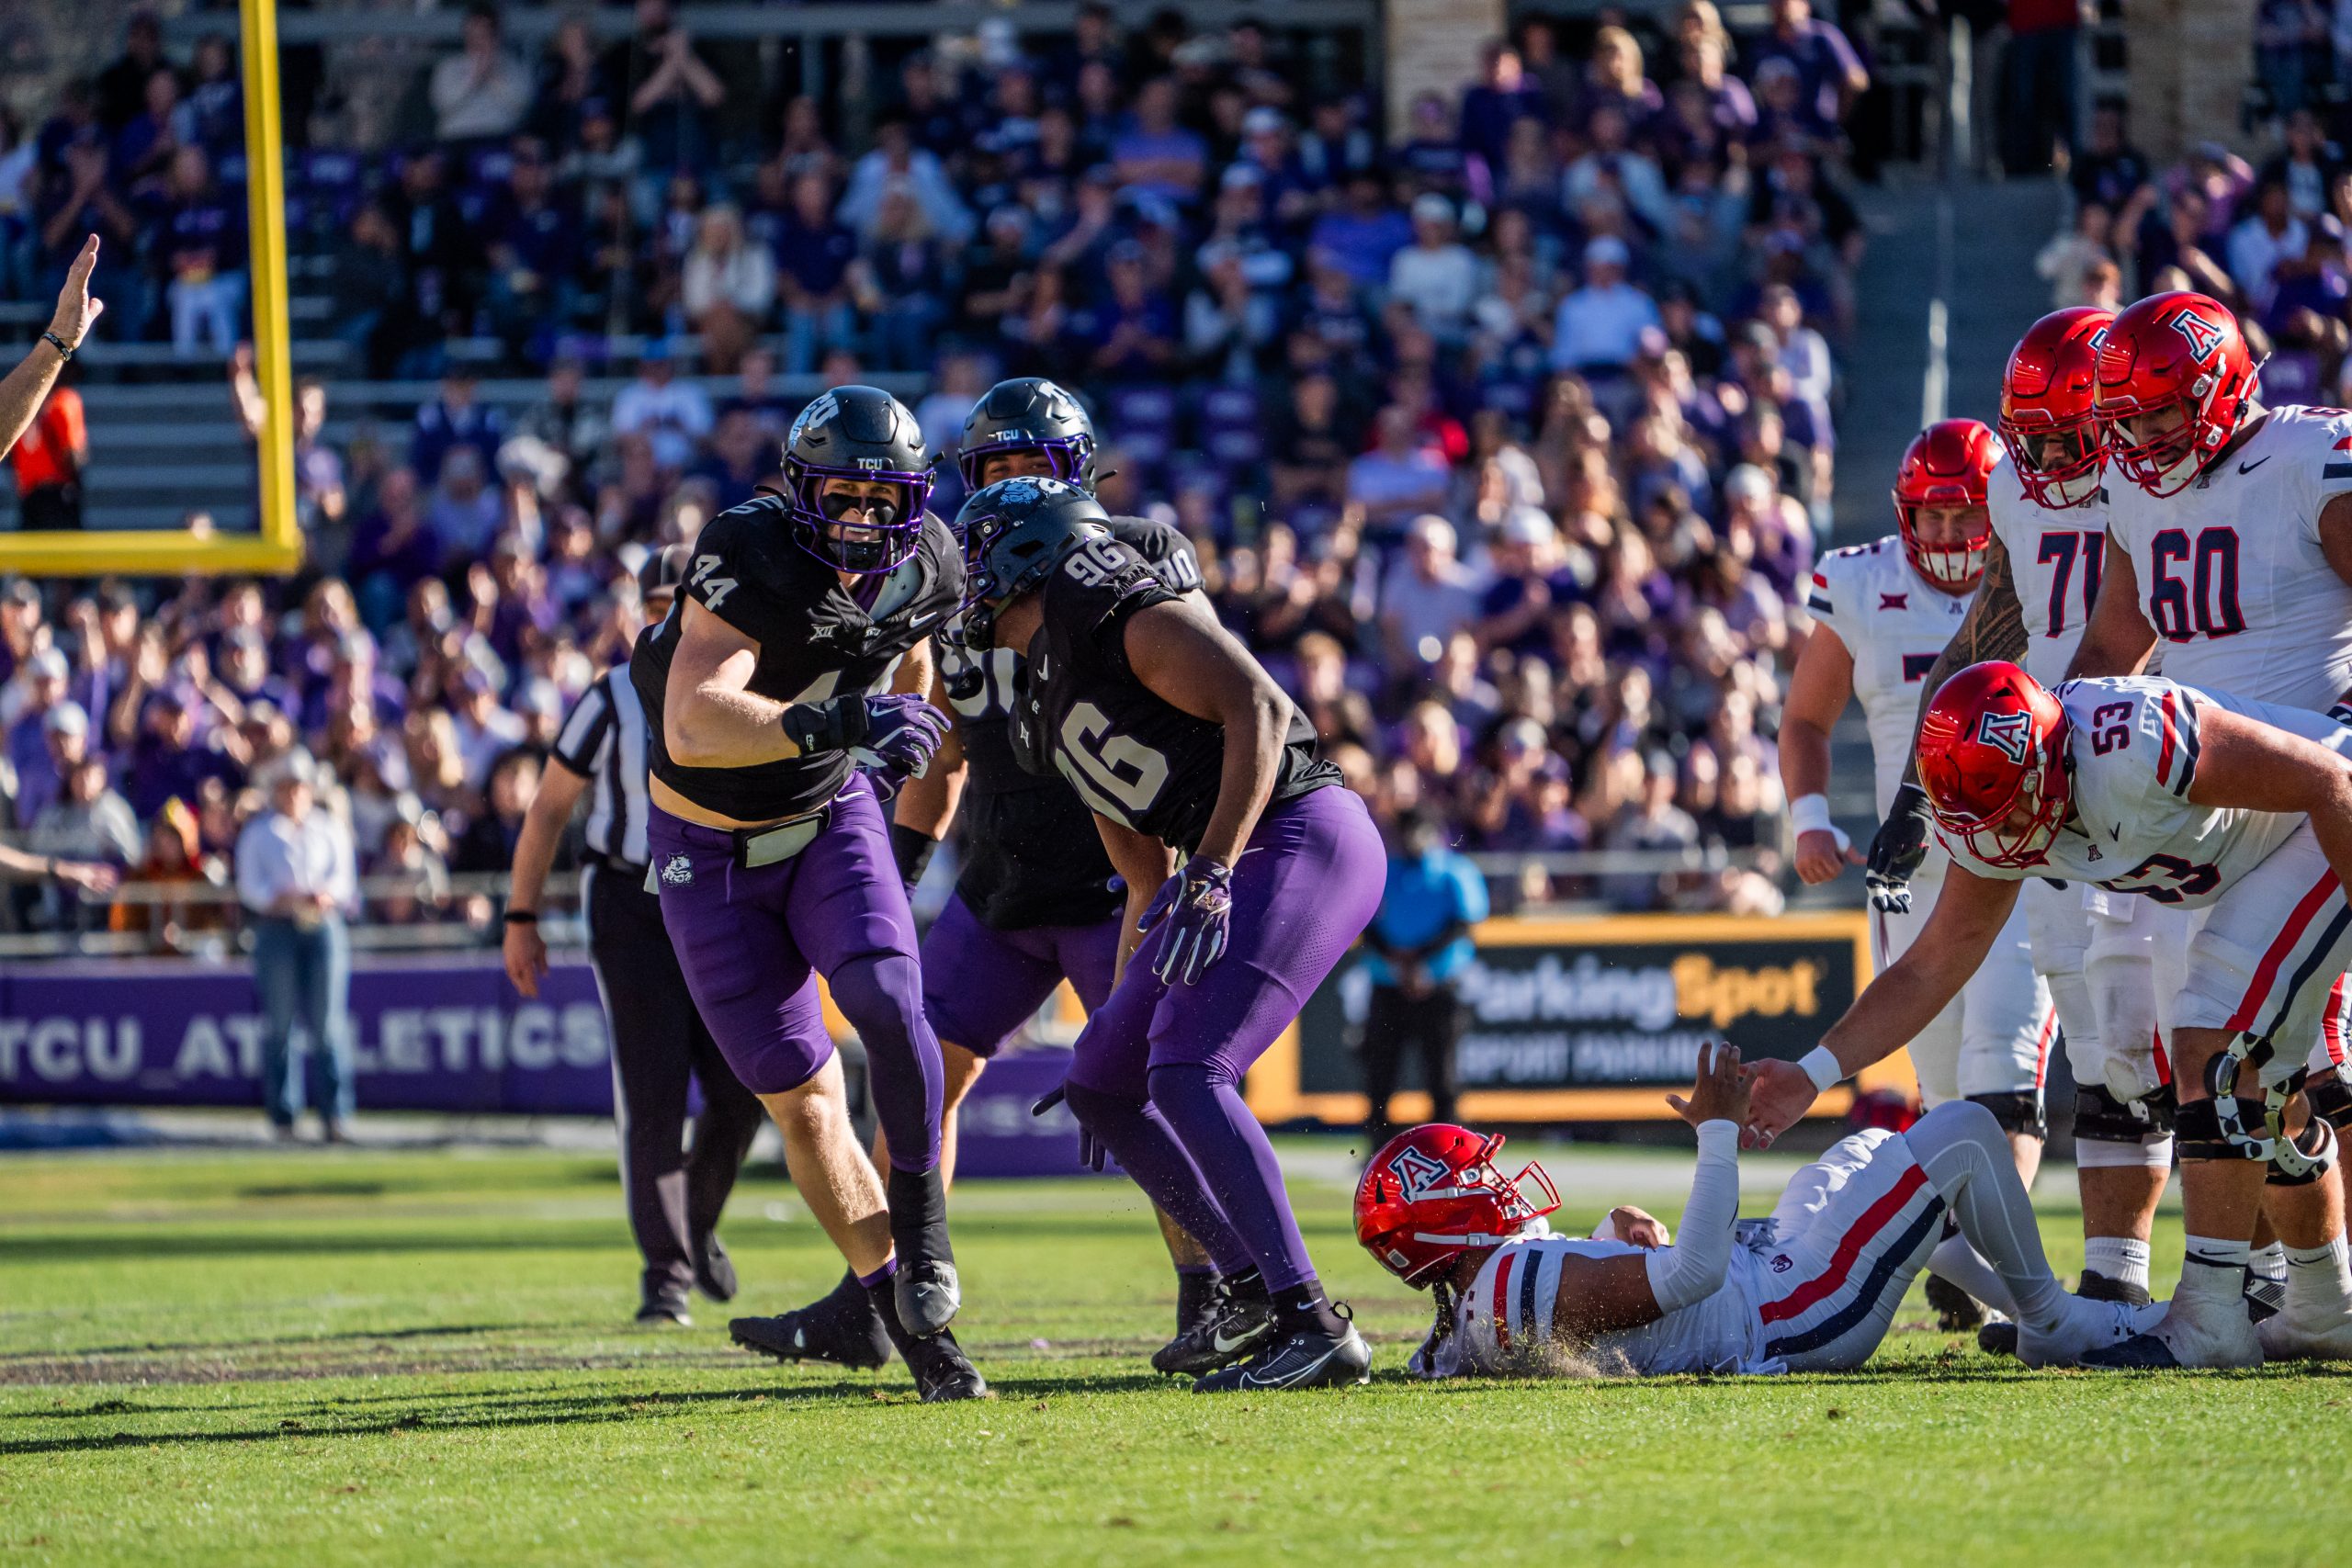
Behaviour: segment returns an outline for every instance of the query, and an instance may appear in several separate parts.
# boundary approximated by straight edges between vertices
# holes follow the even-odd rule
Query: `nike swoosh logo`
[[[2270,460],[2270,455],[2267,455],[2263,457],[2256,459],[2250,463],[2241,462],[2238,468],[2238,473],[2243,476]]]
[[[1216,1354],[1227,1354],[1250,1343],[1263,1335],[1263,1326],[1229,1338],[1221,1331],[1213,1332],[1212,1343]]]
[[[2110,826],[2110,840],[2120,843],[2120,827]]]
[[[1239,1380],[1243,1388],[1277,1388],[1295,1380],[1312,1377],[1337,1354],[1336,1347],[1297,1371],[1269,1378],[1261,1378],[1245,1371]]]

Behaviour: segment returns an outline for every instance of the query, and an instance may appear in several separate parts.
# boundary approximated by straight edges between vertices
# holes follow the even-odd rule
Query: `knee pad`
[[[2075,1136],[2079,1140],[2137,1145],[2168,1134],[2173,1128],[2177,1109],[2174,1091],[2168,1084],[2143,1097],[2121,1100],[2105,1087],[2077,1086],[2075,1103]]]
[[[2279,1187],[2309,1186],[2328,1173],[2335,1164],[2339,1145],[2334,1128],[2326,1121],[2314,1118],[2297,1139],[2279,1138],[2280,1150],[2293,1149],[2293,1154],[2286,1163],[2275,1156],[2266,1175],[2266,1185]]]
[[[908,1047],[921,1035],[922,1017],[920,968],[915,959],[898,953],[876,953],[850,960],[826,977],[835,1005],[871,1052],[877,1044],[887,1049]]]
[[[1973,1094],[1966,1097],[1967,1101],[1984,1108],[2006,1133],[2029,1135],[2037,1139],[2046,1139],[2047,1128],[2042,1097],[2038,1090]]]

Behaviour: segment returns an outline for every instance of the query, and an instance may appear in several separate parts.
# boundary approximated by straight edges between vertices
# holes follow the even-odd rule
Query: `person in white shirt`
[[[514,131],[530,107],[534,88],[530,73],[503,50],[497,7],[482,2],[469,7],[464,21],[462,51],[441,61],[432,69],[428,93],[436,115],[441,141],[459,141],[503,137]]]
[[[644,433],[649,436],[656,461],[665,469],[681,470],[693,459],[695,444],[709,433],[715,421],[709,400],[697,384],[677,378],[673,346],[665,339],[648,343],[636,378],[615,397],[610,424],[616,434]]]
[[[1564,297],[1556,312],[1552,355],[1554,370],[1592,376],[1619,376],[1637,355],[1643,329],[1660,325],[1655,300],[1625,280],[1631,254],[1622,240],[1604,235],[1589,242],[1584,253],[1586,285]]]
[[[271,806],[246,823],[234,848],[235,884],[254,929],[254,974],[264,1014],[263,1070],[265,1106],[279,1138],[290,1140],[305,1100],[303,1077],[290,1046],[298,1022],[308,1035],[309,1103],[321,1118],[327,1142],[345,1142],[355,1104],[348,1010],[350,967],[347,919],[358,903],[355,847],[347,824],[317,805],[320,769],[307,752],[296,750],[278,760],[265,776]]]
[[[1476,577],[1457,558],[1457,535],[1452,524],[1440,514],[1425,513],[1408,525],[1402,557],[1390,568],[1381,590],[1381,625],[1394,668],[1433,667],[1441,659],[1451,633],[1476,619],[1480,601]]]
[[[2276,290],[2275,269],[2283,261],[2301,258],[2309,243],[2310,231],[2303,221],[2292,212],[2286,186],[2273,181],[2257,190],[2254,212],[2230,230],[2226,249],[2230,275],[2255,314],[2267,310]]]
[[[1410,304],[1421,325],[1443,342],[1458,343],[1465,333],[1470,310],[1480,293],[1476,258],[1456,239],[1454,209],[1444,196],[1431,192],[1417,197],[1410,209],[1415,243],[1397,252],[1390,263],[1389,289],[1392,298]]]

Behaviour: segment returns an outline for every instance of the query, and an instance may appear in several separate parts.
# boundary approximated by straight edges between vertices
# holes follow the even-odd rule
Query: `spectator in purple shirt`
[[[171,311],[174,348],[182,356],[195,354],[201,339],[215,356],[225,361],[243,335],[245,285],[243,239],[246,220],[242,203],[233,201],[214,181],[209,158],[200,146],[181,145],[170,159],[168,178],[150,225],[169,279],[165,290]]]
[[[1801,89],[1800,104],[1806,129],[1815,135],[1836,136],[1849,105],[1870,87],[1870,77],[1852,44],[1834,23],[1815,17],[1811,0],[1771,0],[1772,28],[1756,42],[1751,51],[1750,73],[1759,70],[1764,61],[1785,59],[1796,72]]]
[[[1123,187],[1188,204],[1198,196],[1208,170],[1208,147],[1200,137],[1177,122],[1178,98],[1175,80],[1162,76],[1148,81],[1137,92],[1130,122],[1114,139],[1109,151]]]
[[[41,749],[19,766],[14,812],[19,828],[30,826],[45,807],[63,795],[66,778],[91,753],[89,716],[80,705],[69,699],[57,702],[43,713],[28,716],[37,730]]]
[[[506,433],[503,415],[478,400],[478,378],[471,369],[453,365],[442,377],[436,400],[419,408],[409,454],[409,465],[418,480],[428,485],[437,482],[445,457],[458,447],[470,447],[480,455],[483,472],[489,472]]]
[[[778,229],[776,243],[777,283],[786,332],[784,370],[789,375],[805,375],[814,368],[820,353],[853,342],[856,323],[849,300],[848,270],[859,249],[857,234],[832,215],[831,182],[820,172],[796,177],[791,187],[791,211]]]
[[[1165,296],[1151,290],[1145,250],[1137,242],[1125,241],[1113,248],[1108,262],[1110,296],[1092,314],[1089,333],[1091,372],[1108,380],[1138,380],[1163,371],[1175,360],[1177,321],[1174,306]]]
[[[196,716],[182,695],[170,688],[161,688],[149,701],[141,732],[134,744],[122,780],[122,793],[140,819],[150,819],[170,798],[197,799],[205,782],[219,779],[232,791],[242,786],[244,773],[232,757],[203,741],[198,735]]]
[[[411,589],[419,581],[433,576],[439,569],[443,545],[426,522],[424,501],[415,473],[408,468],[393,468],[379,483],[377,508],[360,522],[356,531],[349,563],[352,580],[357,586],[368,625],[380,627],[398,618]]]
[[[1464,93],[1460,115],[1460,144],[1468,152],[1482,159],[1490,170],[1499,169],[1512,126],[1521,118],[1544,118],[1545,110],[1542,89],[1524,76],[1520,53],[1502,39],[1489,41],[1481,50],[1481,80]]]
[[[1369,169],[1353,172],[1349,177],[1343,206],[1317,220],[1309,238],[1310,249],[1326,256],[1360,288],[1385,287],[1394,255],[1414,240],[1410,221],[1403,211],[1390,200],[1384,182],[1378,174]]]

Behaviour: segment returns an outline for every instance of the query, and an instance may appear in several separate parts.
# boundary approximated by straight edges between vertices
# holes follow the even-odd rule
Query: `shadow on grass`
[[[531,1391],[500,1393],[447,1391],[383,1398],[410,1408],[353,1419],[333,1418],[342,1401],[312,1401],[308,1416],[287,1416],[269,1425],[213,1430],[118,1431],[66,1437],[0,1439],[0,1457],[78,1453],[126,1449],[257,1443],[299,1438],[348,1438],[513,1427],[594,1425],[772,1404],[786,1407],[831,1403],[910,1405],[920,1403],[910,1383],[893,1380],[839,1378],[825,1382],[727,1390],[555,1393]],[[1082,1394],[1131,1393],[1182,1386],[1148,1373],[1116,1373],[1080,1379],[1016,1376],[993,1382],[1001,1401],[1034,1401]],[[209,1408],[251,1409],[247,1406],[147,1406],[109,1399],[80,1410],[39,1414],[91,1418],[112,1415],[181,1415]]]
[[[15,1363],[118,1356],[218,1353],[296,1348],[305,1345],[353,1342],[400,1341],[502,1333],[544,1333],[578,1328],[576,1325],[516,1323],[456,1325],[231,1340],[78,1347],[59,1350],[30,1350],[0,1352],[0,1366]]]

